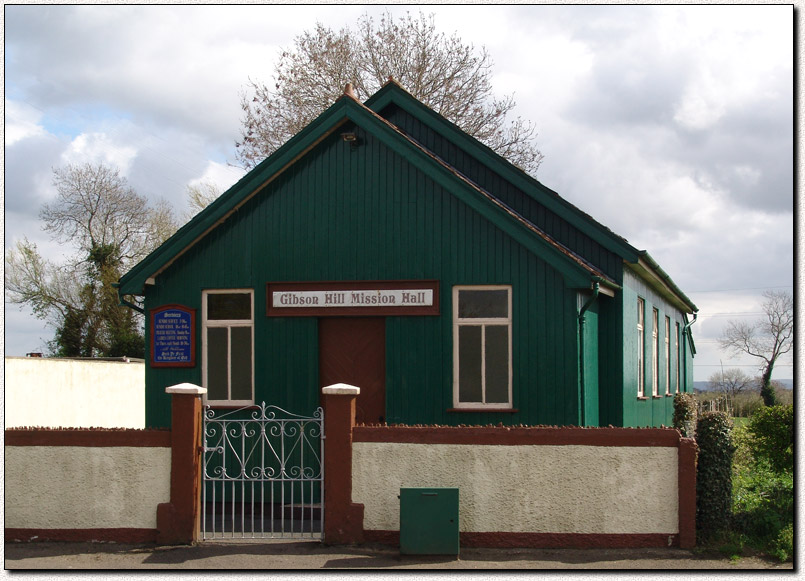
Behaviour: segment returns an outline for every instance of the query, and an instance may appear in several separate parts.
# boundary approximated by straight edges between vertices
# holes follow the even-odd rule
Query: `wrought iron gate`
[[[212,409],[208,406],[204,408],[201,531],[201,539],[254,538],[322,538],[324,512],[323,484],[324,480],[323,409],[318,407],[312,417],[297,416],[280,408],[264,404],[226,411]]]

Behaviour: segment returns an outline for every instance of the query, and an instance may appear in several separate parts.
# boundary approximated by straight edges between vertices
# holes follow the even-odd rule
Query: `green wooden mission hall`
[[[206,402],[216,407],[238,407],[263,402],[307,415],[320,405],[320,387],[342,382],[360,387],[356,414],[358,423],[503,425],[670,426],[674,393],[692,390],[692,359],[695,349],[690,330],[698,309],[645,251],[640,251],[411,96],[392,80],[363,104],[355,98],[350,88],[328,109],[118,281],[121,300],[140,295],[144,300],[149,357],[146,369],[146,424],[150,427],[170,426],[171,401],[165,387],[187,382],[207,387]]]

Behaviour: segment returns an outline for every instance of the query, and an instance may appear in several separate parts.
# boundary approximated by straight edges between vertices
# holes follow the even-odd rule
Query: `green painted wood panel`
[[[623,302],[619,294],[615,298],[599,294],[598,304],[599,344],[599,421],[602,426],[612,425],[617,426],[623,425],[624,374],[623,370],[624,358],[623,354],[625,349],[630,349],[621,339],[625,339],[623,331]]]
[[[600,268],[619,283],[622,269],[622,258],[601,246],[584,233],[554,214],[493,171],[480,164],[456,146],[395,105],[391,105],[382,111],[382,115],[399,127],[409,136],[422,144],[481,187],[492,193],[506,204],[563,244]]]
[[[440,317],[388,317],[386,326],[387,416],[389,422],[439,424],[574,424],[578,422],[576,292],[565,287],[562,276],[358,127],[347,126],[358,134],[359,145],[353,148],[334,133],[180,257],[146,289],[146,308],[174,302],[198,309],[197,367],[190,369],[147,369],[147,420],[150,426],[168,426],[171,406],[163,388],[181,382],[201,383],[201,292],[206,289],[251,288],[254,292],[256,398],[298,413],[309,413],[319,404],[317,318],[266,318],[266,282],[306,281],[434,279],[440,280]],[[513,401],[519,413],[448,413],[452,405],[452,289],[453,285],[510,284],[513,289]]]
[[[646,283],[626,269],[623,276],[624,286],[622,293],[623,315],[623,405],[623,426],[650,426],[655,427],[672,425],[673,411],[673,397],[664,395],[664,364],[663,360],[664,336],[664,316],[670,316],[673,329],[675,322],[680,322],[680,329],[684,326],[683,315],[649,287]],[[637,301],[639,296],[645,300],[645,385],[646,399],[637,399]],[[659,387],[660,397],[651,397],[652,375],[652,338],[651,334],[652,314],[654,308],[659,310]],[[692,369],[692,357],[689,349],[685,349],[681,358],[684,373]],[[692,374],[687,376],[687,381],[680,381],[680,392],[692,391]]]
[[[599,302],[597,298],[589,307],[584,314],[583,335],[583,365],[582,369],[583,377],[583,404],[584,408],[583,425],[596,427],[600,425],[599,394]],[[589,296],[581,294],[579,301],[580,310]]]

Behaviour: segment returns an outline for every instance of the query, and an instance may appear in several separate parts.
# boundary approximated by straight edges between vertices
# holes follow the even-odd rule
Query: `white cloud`
[[[789,17],[792,7],[774,7],[738,6],[728,10],[717,7],[698,7],[694,9],[671,8],[679,17],[677,27],[659,27],[669,45],[678,33],[678,24],[684,25],[687,49],[697,57],[690,60],[691,72],[683,97],[676,107],[674,119],[687,130],[703,130],[713,127],[730,111],[779,98],[777,83],[768,82],[780,72],[790,69],[793,63],[793,35],[791,27],[785,28],[785,18]]]
[[[60,107],[91,99],[96,106],[111,104],[116,108],[128,111],[136,125],[162,127],[169,125],[193,132],[201,132],[210,140],[226,140],[231,146],[237,136],[240,116],[240,92],[249,79],[270,80],[280,48],[291,45],[294,37],[319,20],[334,27],[351,15],[353,23],[366,7],[358,6],[172,6],[150,5],[132,6],[85,6],[18,7],[10,12],[17,26],[7,29],[7,40],[21,47],[7,63],[7,72],[19,74],[36,67],[37,74],[30,87],[43,108],[53,105]],[[41,18],[47,14],[58,18]]]
[[[30,137],[37,137],[45,134],[44,128],[39,124],[42,117],[42,112],[26,104],[11,100],[5,98],[5,123],[4,136],[5,148]]]
[[[102,163],[119,169],[122,175],[126,176],[137,154],[137,149],[130,145],[116,143],[111,136],[100,132],[80,134],[72,141],[62,155],[62,161],[66,164]]]
[[[202,175],[191,180],[188,185],[194,186],[206,183],[215,185],[222,193],[227,190],[246,174],[246,171],[241,168],[236,168],[230,165],[220,163],[213,161],[209,161]]]

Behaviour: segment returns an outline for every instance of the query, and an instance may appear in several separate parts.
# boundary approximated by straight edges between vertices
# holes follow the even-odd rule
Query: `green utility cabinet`
[[[455,555],[459,555],[459,488],[400,488],[400,554]]]

